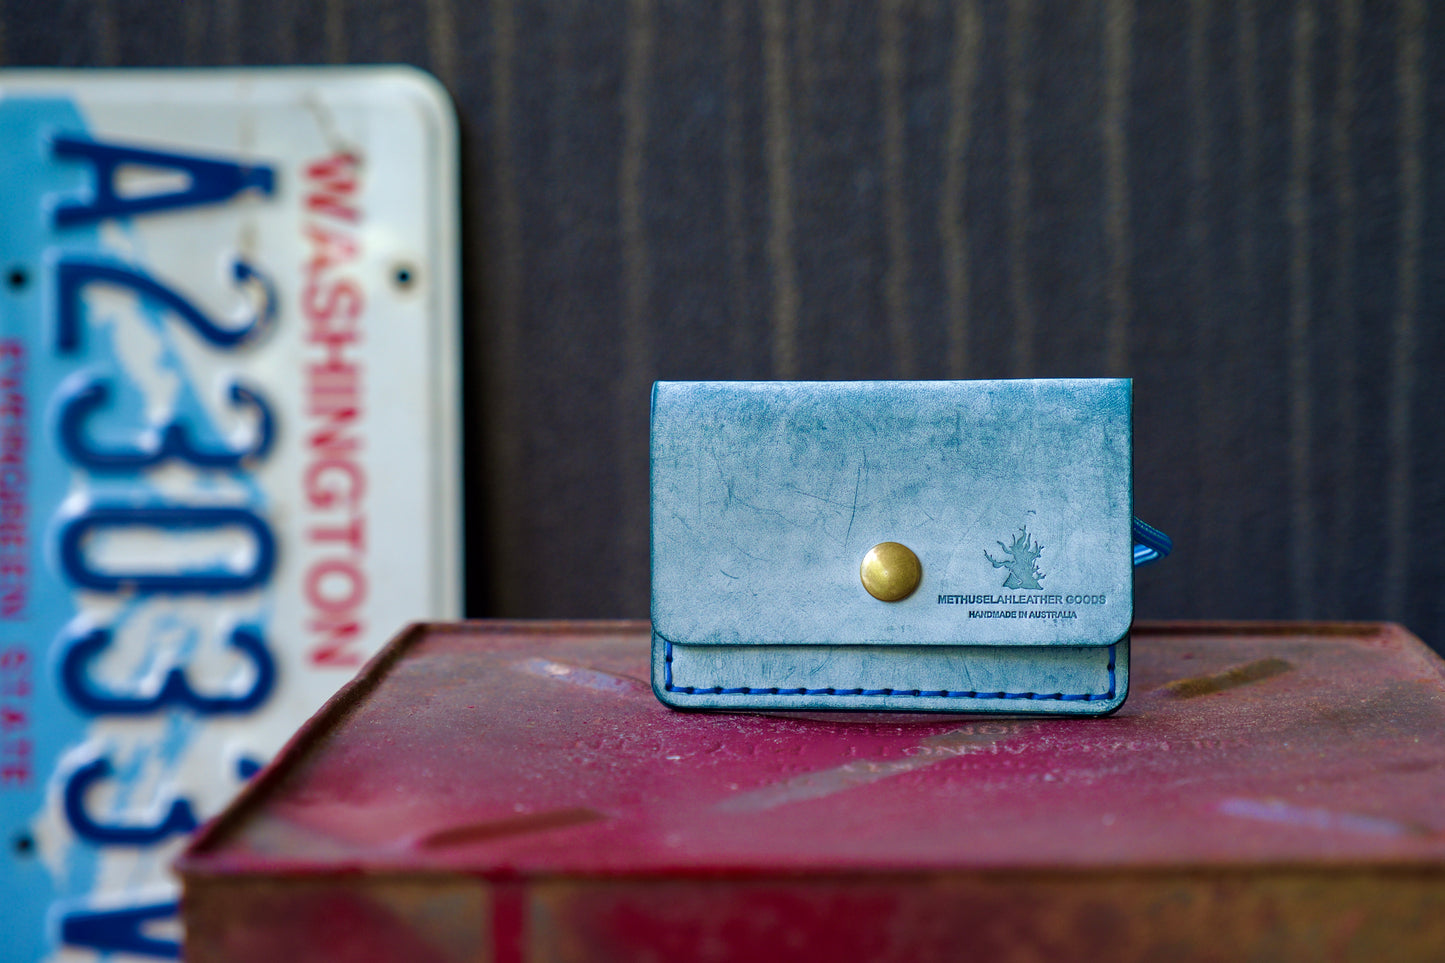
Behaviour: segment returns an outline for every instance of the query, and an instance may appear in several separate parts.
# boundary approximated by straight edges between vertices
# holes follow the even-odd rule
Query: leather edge
[[[660,702],[674,709],[689,711],[804,711],[875,712],[884,711],[1018,715],[1104,718],[1117,712],[1127,700],[1129,692],[1131,636],[1128,632],[1114,642],[1112,669],[1114,679],[1112,693],[1107,698],[1090,701],[1067,701],[1051,699],[1028,700],[1017,698],[1000,698],[912,696],[895,693],[883,696],[856,695],[857,702],[840,706],[837,695],[690,692],[668,686],[667,639],[654,630],[651,639],[651,688]],[[1018,646],[1037,652],[1039,646]],[[993,649],[1010,647],[988,646]]]

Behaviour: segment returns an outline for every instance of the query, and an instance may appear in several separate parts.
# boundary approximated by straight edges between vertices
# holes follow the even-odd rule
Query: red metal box
[[[311,721],[180,859],[189,961],[288,960],[1016,960],[1445,959],[1445,679],[1441,661],[1405,630],[1389,625],[1159,625],[1135,627],[1133,695],[1113,718],[1036,720],[912,715],[680,713],[660,705],[649,689],[646,623],[477,623],[416,625],[405,631]]]

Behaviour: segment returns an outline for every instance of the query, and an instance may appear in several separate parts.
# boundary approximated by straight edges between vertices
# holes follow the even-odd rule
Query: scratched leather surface
[[[652,620],[656,631],[670,642],[694,645],[1110,645],[1125,635],[1132,620],[1132,455],[1130,382],[1124,379],[948,382],[744,382],[658,383],[654,388],[652,430]],[[870,547],[884,540],[903,542],[921,558],[924,579],[915,594],[899,603],[879,602],[861,588],[859,562]],[[1039,555],[1023,573],[1028,588],[1017,588],[1008,550],[1022,534]],[[970,612],[1022,612],[1030,617],[970,617]],[[1042,603],[1016,605],[1022,593]]]

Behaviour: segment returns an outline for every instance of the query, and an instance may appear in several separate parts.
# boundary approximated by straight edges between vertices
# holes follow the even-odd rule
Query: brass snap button
[[[902,600],[912,594],[921,582],[922,570],[921,562],[913,551],[900,543],[888,541],[875,545],[865,555],[860,566],[860,577],[863,585],[870,595],[882,601],[891,602]]]

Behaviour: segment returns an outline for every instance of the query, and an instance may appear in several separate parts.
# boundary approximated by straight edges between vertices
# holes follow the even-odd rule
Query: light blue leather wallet
[[[660,382],[653,387],[651,432],[652,683],[659,700],[682,709],[836,709],[1106,715],[1127,697],[1134,565],[1168,552],[1168,538],[1132,518],[1131,382],[1126,379],[945,382]]]

